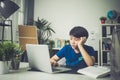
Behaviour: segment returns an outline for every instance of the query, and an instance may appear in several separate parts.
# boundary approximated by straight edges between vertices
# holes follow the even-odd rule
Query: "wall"
[[[99,49],[100,31],[100,22],[99,17],[104,16],[106,16],[108,11],[114,9],[118,11],[120,11],[119,5],[120,1],[120,0],[35,0],[34,15],[34,20],[37,20],[38,16],[41,20],[43,18],[47,20],[53,24],[51,24],[52,28],[56,31],[56,33],[55,35],[54,33],[52,38],[69,39],[69,33],[70,29],[74,27],[75,26],[79,26],[77,25],[84,26],[89,32],[90,36],[87,42],[87,44],[91,45],[97,50]]]

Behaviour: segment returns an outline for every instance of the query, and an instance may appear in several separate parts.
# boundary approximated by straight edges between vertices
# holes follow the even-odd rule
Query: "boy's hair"
[[[84,37],[88,38],[89,35],[87,30],[84,28],[80,26],[74,26],[76,27],[72,28],[69,34],[70,35],[71,35],[77,38]]]

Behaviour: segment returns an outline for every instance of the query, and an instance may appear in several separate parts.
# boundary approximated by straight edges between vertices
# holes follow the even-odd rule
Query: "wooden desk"
[[[28,71],[29,67],[28,69],[28,63],[22,63],[19,70],[9,70],[11,71],[7,74],[0,75],[0,80],[73,80],[71,79],[76,80],[110,80],[110,77],[100,78],[97,79],[91,78],[87,76],[79,74],[75,74],[61,73],[53,74],[41,72],[35,71]]]

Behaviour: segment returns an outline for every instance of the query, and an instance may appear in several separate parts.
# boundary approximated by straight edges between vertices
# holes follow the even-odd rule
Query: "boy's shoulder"
[[[66,46],[65,44],[63,48],[70,49],[72,48],[71,45],[67,44]]]
[[[63,46],[65,47],[71,47],[71,45],[69,44],[65,45]]]
[[[85,44],[84,47],[87,48],[93,48],[93,47]]]

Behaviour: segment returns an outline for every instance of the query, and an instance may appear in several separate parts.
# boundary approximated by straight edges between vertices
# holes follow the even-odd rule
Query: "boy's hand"
[[[50,60],[50,61],[53,67],[54,66],[58,66],[58,63],[54,60]]]
[[[54,55],[50,60],[50,61],[53,67],[54,66],[58,66],[57,60],[58,62],[59,58],[57,55]]]
[[[80,37],[80,42],[79,40],[78,45],[82,45],[86,42],[87,38],[85,37]]]

